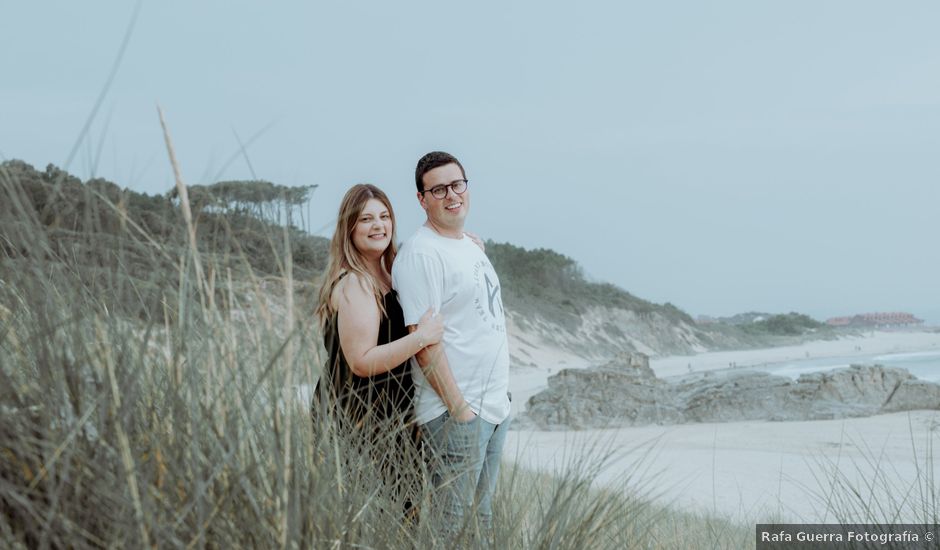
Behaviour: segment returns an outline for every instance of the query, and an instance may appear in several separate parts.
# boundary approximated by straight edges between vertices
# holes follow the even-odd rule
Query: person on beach
[[[322,330],[329,361],[314,393],[313,414],[322,418],[333,415],[335,424],[354,438],[378,461],[389,482],[398,483],[409,470],[407,454],[414,457],[413,386],[408,360],[420,350],[441,340],[443,329],[442,319],[427,308],[418,318],[411,332],[406,329],[396,293],[391,288],[391,267],[397,254],[394,212],[386,194],[374,185],[358,184],[349,189],[341,203],[316,313]]]
[[[510,401],[508,392],[509,352],[499,279],[485,253],[463,229],[470,205],[470,193],[465,172],[460,162],[447,152],[431,152],[418,161],[415,174],[418,201],[426,214],[426,221],[403,245],[392,269],[392,286],[399,293],[405,323],[412,332],[421,330],[421,317],[429,308],[443,315],[445,327],[442,343],[429,345],[417,355],[412,367],[415,389],[415,418],[430,457],[430,468],[437,491],[438,512],[444,516],[443,530],[450,537],[460,531],[474,506],[481,527],[488,530],[492,524],[492,500],[503,447],[510,420]]]

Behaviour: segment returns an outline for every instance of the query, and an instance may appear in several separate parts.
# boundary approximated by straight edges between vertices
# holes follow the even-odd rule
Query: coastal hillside
[[[797,313],[769,315],[749,323],[698,323],[688,314],[670,303],[658,304],[642,299],[613,284],[592,282],[585,277],[580,267],[573,259],[548,249],[527,250],[513,245],[487,242],[487,253],[500,276],[509,318],[512,354],[516,365],[537,365],[544,350],[551,349],[592,360],[608,359],[624,352],[640,352],[651,356],[684,355],[713,350],[754,348],[788,344],[809,339],[834,337],[834,332],[823,324]]]
[[[145,195],[100,178],[84,181],[50,164],[43,172],[20,160],[0,163],[0,179],[7,196],[0,247],[7,274],[26,259],[43,258],[48,272],[91,295],[110,311],[132,318],[161,322],[172,321],[180,300],[166,300],[167,290],[189,292],[195,300],[199,289],[179,289],[179,270],[190,243],[175,190],[163,195]],[[487,252],[499,274],[507,312],[514,365],[538,364],[538,353],[551,348],[591,360],[611,357],[619,353],[637,351],[650,355],[685,354],[709,350],[767,346],[826,335],[824,329],[804,316],[784,315],[744,326],[730,323],[699,324],[675,305],[650,303],[612,284],[587,281],[576,261],[549,249],[528,250],[510,244],[488,241]],[[317,278],[326,265],[328,239],[303,232],[303,212],[313,187],[287,187],[264,181],[226,181],[188,187],[196,230],[193,239],[211,272],[220,303],[229,303],[231,293],[245,292],[242,301],[259,299],[256,289],[266,286],[244,284],[250,279],[283,279],[289,251],[291,273],[304,311],[312,311]],[[263,296],[276,312],[278,296]]]

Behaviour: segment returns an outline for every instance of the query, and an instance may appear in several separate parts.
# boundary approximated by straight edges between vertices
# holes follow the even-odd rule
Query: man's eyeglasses
[[[439,185],[427,190],[423,190],[422,194],[427,193],[431,193],[432,196],[437,199],[444,199],[447,195],[449,189],[453,190],[454,194],[461,195],[467,190],[468,180],[464,179],[459,180],[456,180],[448,184]]]

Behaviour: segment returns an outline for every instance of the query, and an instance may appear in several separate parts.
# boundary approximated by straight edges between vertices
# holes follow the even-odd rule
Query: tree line
[[[185,261],[187,244],[184,224],[175,190],[159,196],[139,193],[102,178],[83,180],[51,164],[41,171],[18,159],[0,163],[0,259],[6,267],[31,266],[48,274],[60,272],[63,284],[74,284],[117,307],[145,317],[160,311],[165,288],[180,284],[179,268]],[[191,206],[197,231],[197,247],[216,272],[232,271],[237,277],[250,268],[256,275],[282,276],[286,254],[284,235],[287,231],[295,280],[313,279],[325,266],[328,247],[326,239],[309,235],[294,224],[310,200],[314,185],[292,188],[263,181],[228,181],[190,187]],[[30,271],[3,269],[4,278]]]

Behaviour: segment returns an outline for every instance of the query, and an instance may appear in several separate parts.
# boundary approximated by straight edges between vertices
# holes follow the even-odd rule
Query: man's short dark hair
[[[418,192],[424,191],[423,177],[427,172],[439,167],[452,163],[457,165],[460,169],[464,179],[466,179],[466,174],[463,167],[456,157],[448,153],[440,151],[435,151],[426,154],[419,160],[416,167],[415,176],[416,184]]]

